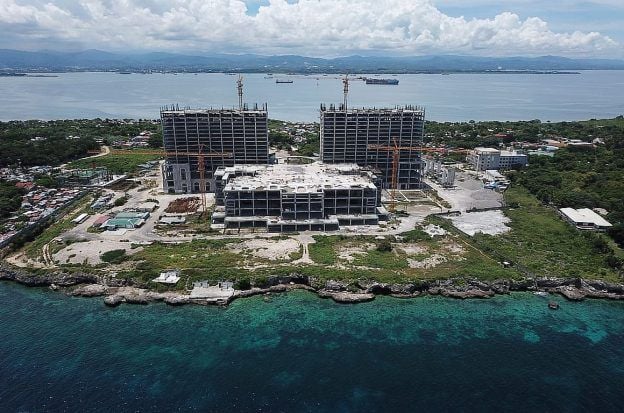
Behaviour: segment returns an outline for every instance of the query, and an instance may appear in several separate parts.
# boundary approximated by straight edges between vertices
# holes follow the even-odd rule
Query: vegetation
[[[315,243],[309,245],[309,257],[315,262],[320,264],[331,265],[336,263],[337,259],[337,254],[334,247],[339,242],[347,239],[347,237],[338,235],[326,236],[316,235],[314,237]]]
[[[318,265],[307,267],[302,271],[312,270],[316,271],[315,276],[324,279],[354,280],[360,278],[367,278],[383,282],[407,282],[425,279],[442,279],[452,277],[475,277],[487,280],[499,278],[513,278],[519,275],[516,270],[503,268],[500,262],[479,249],[470,238],[457,231],[449,222],[431,216],[426,222],[444,225],[452,231],[450,235],[433,239],[420,228],[401,234],[402,243],[393,243],[388,239],[380,241],[370,236],[359,236],[349,237],[336,235],[328,236],[315,236],[316,243],[309,245],[310,258]],[[433,256],[437,257],[436,263],[410,266],[408,260],[423,262]],[[421,254],[407,253],[404,248],[409,244],[422,250]],[[351,250],[351,259],[341,258],[339,251]],[[462,253],[453,252],[459,245]],[[390,251],[385,243],[390,243]]]
[[[593,240],[594,235],[584,235],[561,219],[553,209],[543,205],[523,187],[511,187],[505,194],[506,201],[518,203],[519,208],[509,209],[504,213],[512,220],[509,226],[513,229],[506,234],[495,236],[477,234],[474,238],[483,251],[503,260],[507,260],[530,273],[537,276],[549,276],[595,278],[618,280],[617,268],[612,267],[606,258],[614,253],[605,256],[604,252],[609,248],[609,244]]]
[[[579,139],[583,140],[597,138],[607,140],[624,135],[624,116],[619,116],[613,119],[581,121],[577,122],[543,122],[539,120],[521,121],[446,122],[426,121],[426,130],[425,143],[431,142],[437,144],[444,144],[452,147],[473,148],[477,146],[497,146],[501,143],[508,144],[514,141],[538,142],[547,137],[561,136],[571,139]]]
[[[9,182],[0,180],[0,218],[4,218],[9,216],[12,212],[16,211],[20,208],[22,201],[22,195],[24,194],[24,190],[22,190],[16,187],[14,182]]]
[[[131,150],[128,150],[127,153],[111,155],[107,155],[99,157],[82,159],[71,162],[68,166],[72,168],[82,169],[96,167],[105,167],[114,174],[126,174],[134,172],[138,170],[141,164],[161,158],[160,156],[154,155],[135,153]]]
[[[90,204],[94,199],[90,196],[85,196],[73,210],[63,217],[54,221],[50,226],[46,228],[29,243],[25,246],[24,251],[27,256],[31,258],[37,258],[41,256],[43,246],[47,244],[71,228],[75,225],[72,220],[88,210]]]
[[[134,136],[144,130],[154,132],[153,138],[155,144],[162,140],[159,130],[161,125],[152,121],[141,121],[133,122],[120,120],[98,119],[91,120],[67,120],[41,121],[37,120],[0,122],[0,167],[21,165],[26,167],[40,165],[50,165],[55,166],[73,159],[86,156],[88,150],[97,150],[99,146],[95,139],[103,139],[104,143],[111,143],[117,140]]]
[[[122,206],[126,204],[128,200],[128,197],[129,196],[125,195],[121,197],[116,199],[114,202],[114,206],[117,207],[118,207]]]
[[[608,232],[619,245],[624,247],[624,177],[624,134],[618,139],[610,139],[606,141],[604,146],[599,146],[593,150],[580,150],[562,149],[558,151],[553,158],[547,157],[532,157],[528,168],[516,172],[511,176],[514,183],[522,185],[544,203],[560,207],[587,208],[602,208],[608,211],[607,219],[615,226]]]
[[[114,250],[108,251],[100,255],[100,259],[104,262],[113,264],[117,264],[122,262],[127,258],[125,249],[118,249]]]

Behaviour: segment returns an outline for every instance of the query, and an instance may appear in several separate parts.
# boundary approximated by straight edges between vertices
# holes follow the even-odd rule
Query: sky
[[[329,57],[353,55],[392,55],[397,56],[443,54],[494,56],[530,56],[553,55],[576,57],[624,58],[624,0],[290,0],[0,0],[0,48],[26,50],[75,50],[96,49],[114,51],[173,51],[198,54],[221,53],[292,54],[320,57]]]

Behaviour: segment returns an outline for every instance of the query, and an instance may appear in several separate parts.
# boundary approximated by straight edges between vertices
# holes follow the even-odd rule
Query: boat
[[[551,309],[555,310],[559,309],[559,306],[558,302],[552,301],[551,300],[548,304],[548,307]]]
[[[380,78],[382,79],[365,78],[365,83],[368,85],[372,84],[375,85],[398,85],[400,80],[396,79],[388,79]]]
[[[549,296],[549,293],[544,291],[536,291],[538,292],[534,292],[533,294],[538,296],[545,297]]]
[[[293,83],[293,80],[282,80],[276,79],[275,83]]]

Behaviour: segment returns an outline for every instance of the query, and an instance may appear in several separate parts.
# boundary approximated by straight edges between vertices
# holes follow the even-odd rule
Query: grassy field
[[[72,221],[72,220],[88,210],[89,205],[93,200],[93,196],[88,195],[81,199],[77,205],[73,207],[71,211],[62,218],[57,220],[34,239],[35,240],[25,245],[23,251],[30,258],[36,259],[41,256],[43,246],[73,227],[76,225]]]
[[[315,236],[316,243],[309,246],[310,257],[317,265],[316,271],[328,278],[351,280],[364,277],[384,282],[408,282],[426,279],[444,279],[452,277],[475,277],[486,280],[518,277],[519,273],[513,269],[504,269],[500,262],[478,248],[470,238],[453,229],[452,225],[447,221],[431,217],[425,222],[443,226],[451,231],[445,236],[431,237],[418,228],[402,235],[403,242],[394,242],[392,251],[380,251],[375,247],[379,241],[373,237]],[[340,251],[355,250],[351,260],[340,258]],[[426,265],[422,263],[433,257],[434,261]]]
[[[161,157],[157,155],[150,155],[133,153],[130,149],[127,153],[111,155],[111,154],[99,157],[82,159],[71,162],[67,167],[82,169],[96,167],[105,167],[113,173],[116,174],[122,174],[131,173],[137,171],[139,165],[149,161],[160,159]]]
[[[614,281],[622,281],[618,274],[606,265],[604,255],[596,251],[588,238],[560,218],[555,210],[543,205],[523,188],[518,186],[510,188],[505,194],[507,204],[517,203],[520,207],[506,210],[506,214],[511,220],[511,232],[498,236],[478,235],[474,238],[485,250],[500,255],[513,262],[520,264],[538,276],[576,277],[608,279]]]
[[[256,284],[269,277],[296,273],[313,277],[321,282],[331,279],[352,283],[358,280],[371,280],[390,283],[402,283],[458,277],[472,277],[488,281],[517,278],[528,273],[543,276],[598,278],[613,281],[621,281],[617,273],[606,265],[604,254],[599,253],[588,236],[581,233],[560,219],[555,210],[544,206],[534,197],[521,187],[514,187],[506,192],[507,202],[520,206],[504,211],[510,219],[511,232],[494,236],[480,234],[470,237],[455,228],[449,220],[435,216],[428,217],[424,223],[438,225],[447,231],[446,235],[431,237],[419,227],[395,237],[389,236],[383,240],[370,236],[316,235],[308,248],[313,264],[293,265],[293,261],[302,257],[302,248],[298,249],[285,258],[271,260],[254,255],[252,250],[230,248],[242,243],[243,239],[211,240],[198,240],[181,244],[152,244],[131,255],[121,264],[119,276],[148,282],[164,269],[177,268],[181,270],[183,279],[175,288],[182,289],[199,280],[247,282],[251,280]],[[39,254],[42,246],[68,228],[68,222],[77,212],[52,226],[35,242],[27,246],[27,251],[34,255]],[[505,260],[512,262],[514,267],[505,269],[501,263]],[[159,290],[170,287],[152,285]],[[288,237],[281,235],[275,241]]]

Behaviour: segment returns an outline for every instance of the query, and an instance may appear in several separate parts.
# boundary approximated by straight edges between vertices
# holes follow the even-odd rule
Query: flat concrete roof
[[[477,147],[473,149],[475,150],[474,151],[478,153],[488,153],[492,154],[496,153],[500,153],[500,150],[492,148],[481,147]]]
[[[357,164],[325,164],[316,162],[311,164],[299,165],[288,164],[239,166],[237,170],[243,170],[247,173],[253,173],[253,176],[238,176],[230,179],[224,189],[225,191],[268,190],[297,193],[304,193],[321,192],[325,189],[377,189],[372,180],[372,173],[362,170]],[[234,173],[238,167],[225,168],[225,174]]]
[[[392,108],[348,108],[346,111],[339,106],[341,105],[336,105],[332,106],[331,104],[325,106],[321,110],[322,113],[346,113],[351,114],[355,113],[360,114],[360,113],[365,114],[377,114],[404,113],[415,113],[424,114],[425,110],[419,106],[409,106],[404,107],[400,106]]]
[[[169,110],[162,110],[160,114],[186,115],[201,114],[260,114],[267,115],[267,110],[260,109],[254,110],[247,109],[243,110],[236,108],[229,109],[227,108],[207,108],[205,109],[191,109]]]

